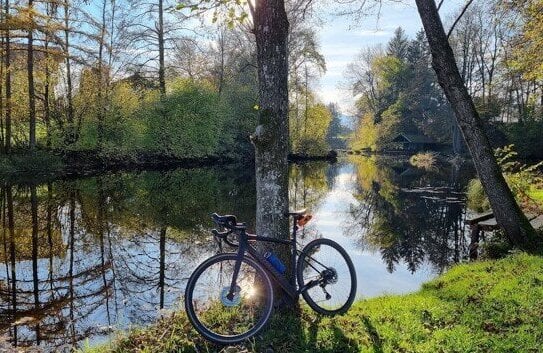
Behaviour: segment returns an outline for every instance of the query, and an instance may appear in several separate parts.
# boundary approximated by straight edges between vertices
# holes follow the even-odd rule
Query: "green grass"
[[[538,189],[534,187],[528,192],[528,195],[535,201],[543,205],[543,189]]]
[[[357,302],[346,315],[332,318],[318,316],[307,308],[303,308],[299,317],[290,312],[284,313],[275,313],[271,322],[264,333],[244,346],[223,348],[205,342],[191,327],[183,313],[177,313],[148,328],[136,329],[104,346],[85,349],[85,352],[154,352],[263,352],[268,347],[273,347],[274,352],[414,352],[418,353],[431,352],[543,352],[543,258],[519,253],[497,261],[485,261],[455,266],[445,274],[424,285],[422,289],[414,294],[399,296],[386,296]]]

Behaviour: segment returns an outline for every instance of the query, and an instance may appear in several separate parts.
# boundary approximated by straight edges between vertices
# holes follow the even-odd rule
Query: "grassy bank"
[[[274,352],[471,352],[541,352],[543,345],[543,258],[524,254],[515,254],[501,260],[480,262],[456,266],[445,274],[424,285],[420,291],[410,295],[381,297],[357,302],[345,316],[331,318],[321,317],[304,308],[300,319],[291,314],[274,314],[272,322],[265,332],[244,347],[222,348],[222,352],[264,352],[271,346]],[[203,340],[192,330],[183,313],[177,313],[146,329],[136,329],[108,345],[84,350],[88,352],[220,352],[221,348],[209,344]]]
[[[69,152],[56,150],[52,151],[46,150],[39,150],[33,153],[26,152],[5,156],[0,156],[0,179],[10,182],[22,182],[35,180],[37,177],[42,180],[71,177],[89,176],[111,171],[152,170],[180,168],[189,168],[210,166],[234,163],[251,163],[252,158],[245,158],[241,155],[236,156],[230,155],[208,155],[197,157],[190,157],[174,156],[166,154],[156,154],[144,152],[128,155],[108,155],[95,151],[73,151]]]

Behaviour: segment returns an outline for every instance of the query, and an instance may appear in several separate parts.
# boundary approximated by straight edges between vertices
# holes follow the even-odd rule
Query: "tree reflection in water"
[[[5,270],[0,273],[0,334],[7,334],[13,346],[45,345],[49,347],[78,346],[87,336],[96,342],[113,328],[124,328],[131,324],[145,323],[155,320],[161,313],[161,309],[178,307],[178,301],[190,273],[199,262],[216,250],[209,234],[210,223],[208,213],[212,210],[229,213],[235,210],[240,216],[249,221],[254,219],[254,182],[251,175],[243,175],[236,171],[201,170],[115,174],[80,180],[28,185],[4,185],[0,191],[1,204],[0,257]]]
[[[470,173],[470,168],[448,165],[428,171],[420,170],[410,166],[407,162],[397,161],[390,158],[368,157],[357,156],[350,159],[356,165],[358,190],[355,196],[359,203],[351,207],[351,218],[346,232],[363,235],[360,240],[360,245],[369,250],[378,250],[386,264],[388,271],[392,272],[400,262],[405,262],[411,272],[415,272],[423,262],[428,261],[441,273],[451,262],[457,262],[467,254],[467,243],[464,234],[464,225],[466,213],[463,191]]]
[[[19,185],[3,184],[0,189],[0,259],[3,269],[0,273],[0,335],[7,335],[13,345],[24,346],[35,345],[48,346],[55,350],[64,345],[79,346],[86,337],[93,343],[101,342],[112,329],[122,329],[134,324],[147,324],[162,314],[162,309],[177,309],[187,279],[197,265],[218,250],[210,235],[209,212],[234,213],[253,229],[255,214],[255,187],[252,167],[219,168],[107,174],[91,178]],[[389,163],[375,158],[354,157],[336,165],[313,163],[291,166],[289,195],[292,208],[307,208],[318,215],[302,232],[302,244],[326,232],[326,237],[339,237],[362,273],[366,267],[365,259],[353,245],[379,251],[389,271],[394,271],[399,262],[406,262],[413,272],[423,263],[429,262],[439,271],[464,256],[466,246],[462,232],[465,212],[460,192],[464,184],[463,172],[449,168],[427,172],[415,170],[400,162]],[[340,174],[354,181],[347,184],[340,181]],[[346,227],[342,235],[341,223],[348,223]],[[337,198],[338,194],[347,195],[347,199]]]

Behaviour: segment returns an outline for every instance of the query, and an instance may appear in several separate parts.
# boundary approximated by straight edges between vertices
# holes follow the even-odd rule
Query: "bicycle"
[[[247,233],[245,223],[237,223],[237,219],[234,215],[221,216],[216,213],[212,214],[212,220],[221,228],[212,230],[213,235],[220,245],[223,241],[233,247],[237,248],[237,252],[216,254],[199,265],[188,280],[185,293],[185,307],[189,320],[196,330],[209,341],[224,345],[239,343],[253,336],[263,329],[271,315],[274,303],[273,280],[293,302],[298,300],[300,294],[311,308],[320,314],[329,315],[343,314],[349,309],[356,295],[356,275],[352,261],[344,249],[337,243],[329,239],[319,238],[310,242],[300,251],[297,247],[297,229],[311,219],[305,209],[285,214],[293,217],[292,237],[288,240],[265,237]],[[269,253],[261,254],[251,243],[259,241],[282,244],[290,247],[297,285],[283,276],[284,265],[276,263],[277,258]]]

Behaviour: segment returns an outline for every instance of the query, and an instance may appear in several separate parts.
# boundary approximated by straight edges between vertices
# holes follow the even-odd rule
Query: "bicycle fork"
[[[226,297],[228,300],[232,301],[236,294],[236,290],[240,287],[237,286],[237,280],[241,266],[242,261],[245,254],[245,239],[242,240],[244,241],[240,241],[235,264],[232,278],[229,291]]]

